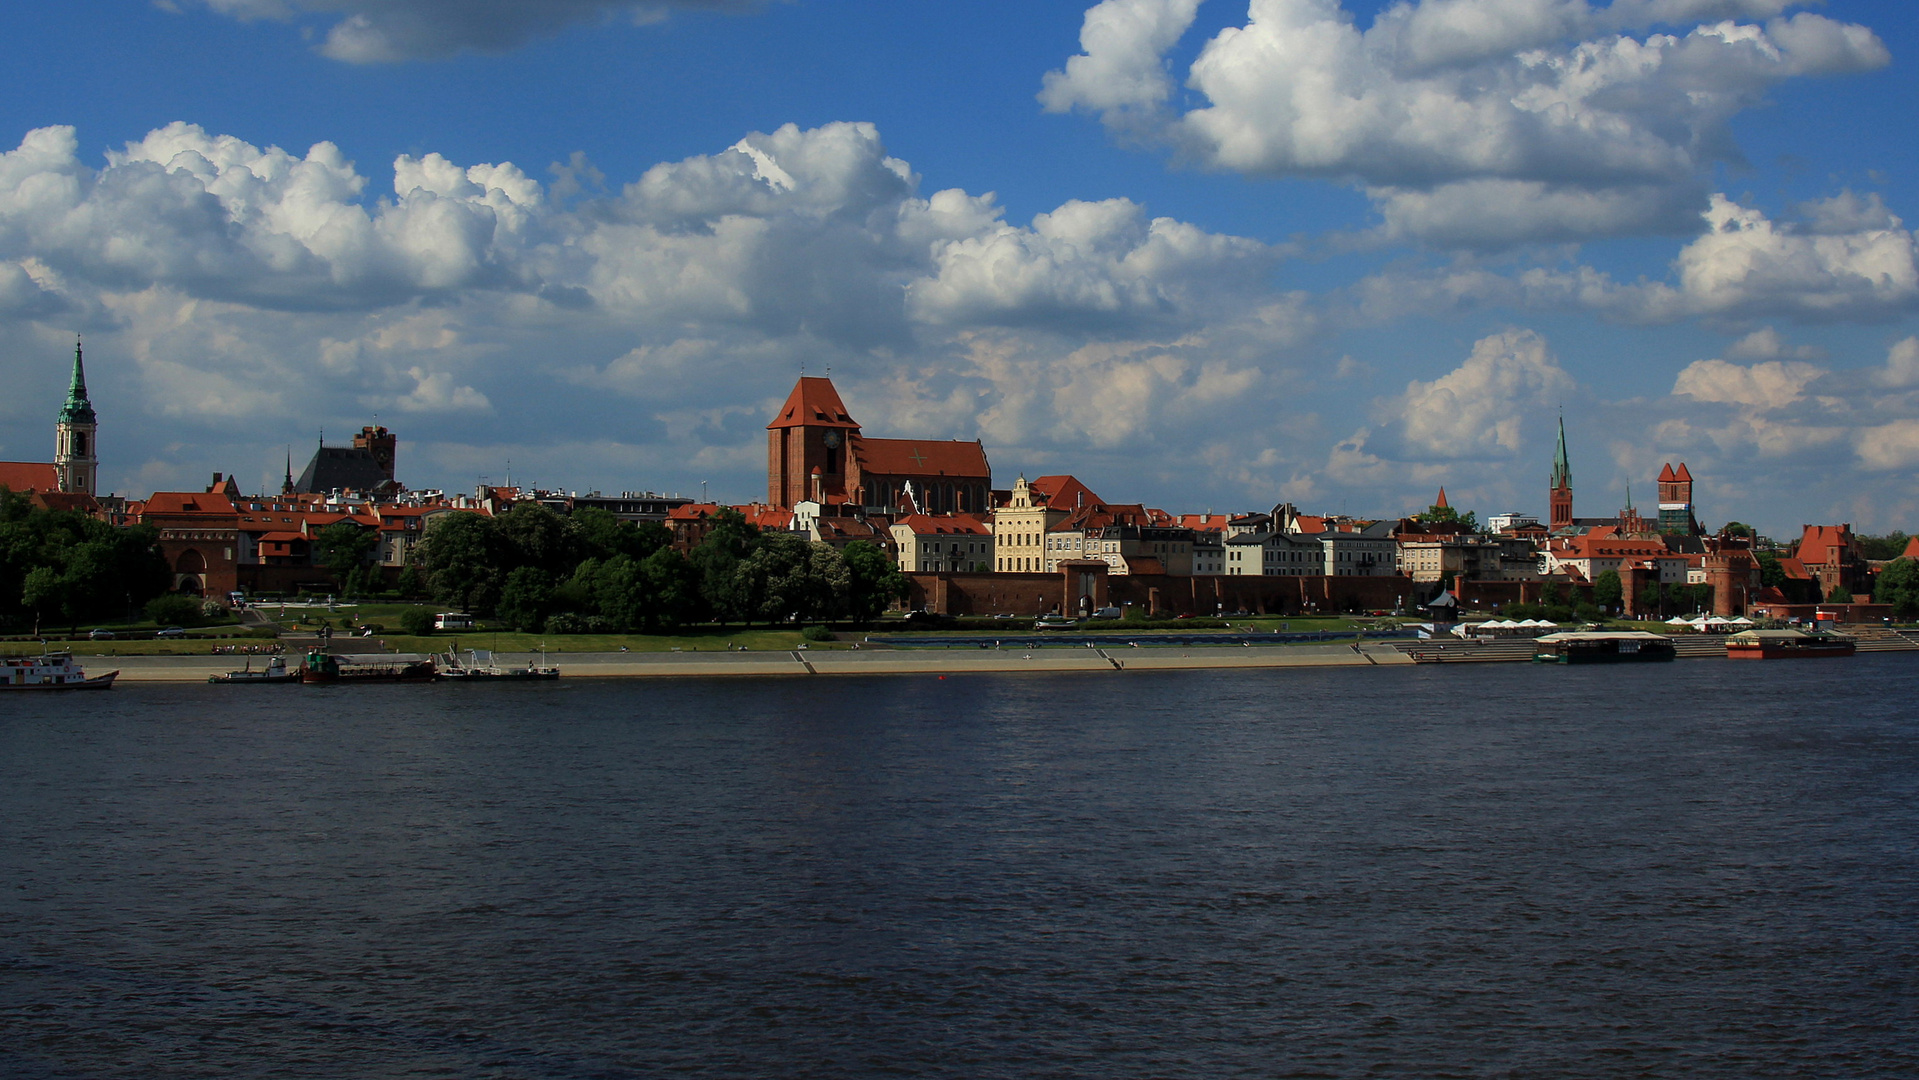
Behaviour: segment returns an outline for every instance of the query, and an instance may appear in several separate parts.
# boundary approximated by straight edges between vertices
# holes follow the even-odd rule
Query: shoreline
[[[1413,666],[1414,659],[1385,643],[1255,647],[1127,648],[794,650],[790,651],[673,653],[599,653],[547,654],[546,663],[561,668],[561,680],[755,676],[1129,671],[1327,667]],[[91,676],[118,668],[118,683],[205,682],[209,676],[241,668],[245,658],[229,656],[75,656]],[[503,668],[523,666],[539,654],[498,654],[495,661]]]

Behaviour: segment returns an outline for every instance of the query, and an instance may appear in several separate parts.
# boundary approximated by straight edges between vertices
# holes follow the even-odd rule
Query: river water
[[[750,679],[328,689],[133,685],[102,695],[0,698],[0,1074],[10,1078],[353,1077],[1912,1077],[1919,1069],[1919,657],[1894,654],[1792,664],[1695,661],[1615,669],[1496,665],[1210,673]]]

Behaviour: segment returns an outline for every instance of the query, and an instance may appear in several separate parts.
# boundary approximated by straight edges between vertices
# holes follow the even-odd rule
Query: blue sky
[[[1915,19],[1909,4],[1855,0],[1422,0],[1123,0],[1063,5],[409,0],[79,0],[0,11],[6,157],[0,165],[0,352],[13,392],[0,399],[0,458],[43,458],[73,333],[85,333],[103,434],[103,482],[125,493],[202,484],[215,469],[264,487],[324,429],[334,441],[377,415],[402,436],[401,473],[412,485],[467,489],[483,474],[578,490],[679,489],[744,501],[763,493],[763,423],[799,370],[832,371],[855,414],[874,434],[983,438],[999,477],[1073,470],[1108,497],[1194,512],[1296,503],[1384,516],[1421,508],[1441,482],[1460,506],[1542,512],[1552,419],[1564,407],[1581,513],[1616,510],[1630,484],[1642,502],[1663,460],[1688,461],[1709,523],[1736,517],[1784,534],[1803,522],[1846,520],[1873,531],[1919,526],[1919,270],[1906,218],[1915,212]]]

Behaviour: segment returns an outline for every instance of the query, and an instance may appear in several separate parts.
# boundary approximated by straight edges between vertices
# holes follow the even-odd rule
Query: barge
[[[1579,631],[1550,634],[1536,639],[1534,661],[1539,662],[1568,664],[1581,663],[1657,662],[1674,660],[1677,651],[1669,637],[1644,631]]]
[[[1848,657],[1856,654],[1856,640],[1849,635],[1820,630],[1808,631],[1789,629],[1774,630],[1747,630],[1730,636],[1726,642],[1727,657],[1738,659],[1786,659]]]

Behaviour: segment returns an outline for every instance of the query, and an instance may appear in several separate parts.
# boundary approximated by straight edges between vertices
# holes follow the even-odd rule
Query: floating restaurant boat
[[[265,668],[258,670],[252,669],[250,658],[243,670],[208,676],[209,683],[228,684],[280,684],[297,683],[301,681],[301,671],[289,670],[283,656],[274,655]]]
[[[1856,654],[1856,640],[1851,636],[1823,630],[1808,631],[1789,629],[1774,630],[1747,630],[1730,636],[1726,642],[1727,656],[1731,658],[1765,659],[1848,657]]]
[[[432,682],[439,677],[432,656],[419,654],[391,654],[335,655],[316,649],[309,652],[299,671],[300,681],[305,684],[403,683]]]
[[[1671,661],[1676,657],[1676,649],[1668,637],[1643,631],[1579,631],[1550,634],[1536,639],[1535,661],[1567,664]]]
[[[54,652],[35,657],[20,657],[0,658],[0,690],[54,690],[109,689],[119,672],[115,671],[89,678],[75,662],[70,652]]]
[[[459,682],[494,681],[534,681],[559,679],[558,667],[536,666],[530,659],[525,667],[503,669],[494,664],[491,650],[467,650],[468,661],[463,663],[455,652],[450,651],[438,657],[438,673],[443,679]]]

